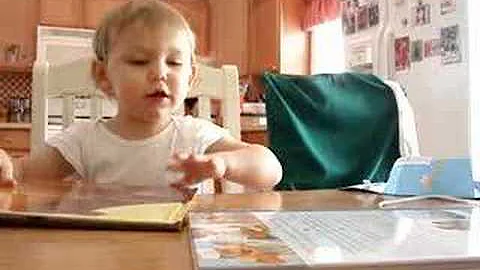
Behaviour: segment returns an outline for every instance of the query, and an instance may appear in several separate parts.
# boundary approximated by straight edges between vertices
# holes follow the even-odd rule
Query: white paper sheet
[[[331,211],[259,213],[255,215],[271,229],[272,234],[283,240],[303,259],[310,265],[326,264],[396,262],[415,260],[443,259],[474,256],[480,259],[480,229],[479,208],[465,208],[452,210],[397,210],[385,211],[377,210],[355,211]]]

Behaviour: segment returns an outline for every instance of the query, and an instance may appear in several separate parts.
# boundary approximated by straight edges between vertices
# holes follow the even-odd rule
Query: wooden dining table
[[[14,269],[18,270],[29,269],[67,270],[80,269],[176,269],[181,270],[196,269],[192,255],[188,223],[180,232],[139,231],[93,230],[23,227],[12,227],[4,224],[0,229],[0,269]],[[247,210],[316,210],[367,209],[378,208],[378,203],[389,198],[377,194],[361,192],[332,190],[317,190],[315,191],[296,191],[235,194],[196,195],[192,202],[192,211]]]

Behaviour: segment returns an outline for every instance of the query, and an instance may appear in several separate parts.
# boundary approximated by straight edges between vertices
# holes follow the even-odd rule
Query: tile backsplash
[[[31,88],[32,76],[32,72],[20,72],[0,71],[0,105],[3,109],[7,108],[8,100],[11,98],[31,98],[32,86]]]

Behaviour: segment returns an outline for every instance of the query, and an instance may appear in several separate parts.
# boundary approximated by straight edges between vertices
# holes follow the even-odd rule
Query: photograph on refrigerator
[[[424,58],[428,58],[432,57],[439,56],[441,51],[440,48],[440,39],[428,39],[430,40],[426,40],[424,44]]]
[[[375,26],[379,24],[379,6],[377,1],[372,1],[368,6],[369,28]]]
[[[398,71],[403,71],[408,69],[410,65],[410,39],[407,35],[403,37],[399,38],[396,39],[394,44],[395,48],[395,70]]]
[[[450,26],[441,28],[441,54],[442,64],[458,63],[462,61],[461,54],[460,45],[460,34],[458,25],[454,25]]]
[[[456,10],[456,0],[441,0],[440,7],[440,14],[443,15],[455,12]]]
[[[368,14],[368,10],[366,5],[363,5],[358,7],[357,18],[357,27],[358,31],[367,29],[368,27],[369,19]]]
[[[349,1],[343,1],[342,4],[342,17],[344,33],[347,35],[355,33],[356,29],[356,10],[358,2],[356,2],[348,0]]]
[[[342,20],[344,32],[347,35],[349,35],[378,25],[380,21],[380,16],[379,5],[378,0],[359,1],[357,0],[345,0],[341,2],[342,4]]]
[[[413,62],[419,62],[423,60],[423,40],[414,40],[416,41],[412,41],[411,60]]]
[[[414,6],[413,11],[413,17],[412,21],[413,21],[415,26],[419,26],[427,24],[430,24],[431,20],[431,6],[432,5],[420,2]]]

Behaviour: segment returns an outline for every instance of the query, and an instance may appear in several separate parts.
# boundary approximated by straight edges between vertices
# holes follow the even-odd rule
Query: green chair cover
[[[395,160],[400,157],[398,138],[398,113],[394,92],[376,76],[356,73],[305,75],[287,75],[265,72],[263,78],[266,88],[267,121],[270,147],[279,159],[284,169],[284,175],[276,190],[337,188],[360,183],[365,179],[375,182],[386,181]]]

